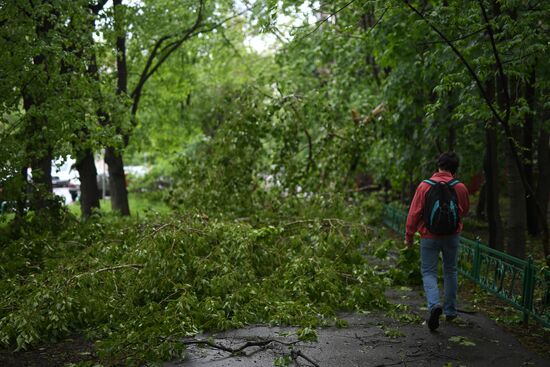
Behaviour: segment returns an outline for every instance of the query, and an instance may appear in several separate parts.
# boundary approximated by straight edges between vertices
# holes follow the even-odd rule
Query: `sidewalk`
[[[242,355],[234,356],[227,352],[209,347],[189,346],[186,360],[164,363],[166,367],[185,366],[234,367],[263,367],[273,366],[275,361],[284,366],[320,366],[324,367],[385,366],[497,366],[501,367],[532,366],[550,366],[550,362],[524,348],[513,336],[500,328],[483,314],[460,314],[461,322],[449,323],[442,319],[439,329],[431,333],[423,321],[426,312],[423,308],[424,302],[418,291],[403,286],[387,292],[388,299],[395,304],[405,305],[391,318],[382,312],[374,312],[366,314],[342,314],[341,318],[347,321],[348,328],[331,327],[318,329],[318,342],[298,342],[294,328],[256,326],[205,336],[215,343],[235,348],[250,340],[271,339],[276,341],[262,347],[247,347]],[[291,359],[291,349],[302,352],[295,359]],[[292,347],[287,344],[296,342]]]

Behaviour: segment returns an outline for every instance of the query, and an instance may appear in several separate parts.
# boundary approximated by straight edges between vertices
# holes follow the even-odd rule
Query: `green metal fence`
[[[491,248],[475,241],[460,237],[460,244],[458,264],[459,273],[466,278],[474,282],[486,290],[494,294],[523,313],[525,323],[530,316],[546,327],[550,327],[550,271],[541,269],[533,264],[532,259],[522,260]],[[405,233],[406,214],[403,210],[386,204],[384,214],[384,223],[398,233]]]

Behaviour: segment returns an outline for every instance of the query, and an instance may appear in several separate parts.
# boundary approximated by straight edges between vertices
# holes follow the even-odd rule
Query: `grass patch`
[[[153,212],[163,214],[168,214],[171,210],[160,197],[161,196],[154,193],[145,193],[129,192],[128,198],[131,214],[139,217]],[[100,213],[105,214],[112,213],[111,203],[110,199],[100,199]],[[78,217],[81,217],[80,202],[73,202],[67,206],[69,212]]]

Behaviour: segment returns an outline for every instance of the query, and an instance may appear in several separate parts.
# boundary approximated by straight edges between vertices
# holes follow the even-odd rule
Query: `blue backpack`
[[[454,186],[460,182],[455,179],[448,182],[437,182],[429,179],[423,181],[431,186],[426,195],[425,203],[423,213],[423,218],[427,228],[432,234],[441,235],[449,235],[455,233],[458,228],[459,223],[458,202],[456,193]]]

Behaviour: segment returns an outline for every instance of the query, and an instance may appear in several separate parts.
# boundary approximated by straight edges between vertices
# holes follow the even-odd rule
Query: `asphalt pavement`
[[[329,327],[317,329],[318,342],[298,342],[295,327],[279,327],[253,326],[216,334],[200,335],[195,338],[208,340],[213,344],[235,349],[247,343],[258,344],[272,340],[267,345],[246,347],[240,356],[211,346],[189,345],[186,357],[182,360],[165,363],[164,367],[227,367],[310,366],[337,367],[372,366],[380,367],[391,366],[463,366],[474,367],[497,366],[502,367],[533,366],[550,366],[550,362],[528,350],[518,342],[515,337],[505,331],[483,314],[460,314],[459,322],[448,322],[442,319],[439,329],[434,332],[429,331],[423,319],[426,315],[423,299],[418,289],[404,287],[388,290],[387,295],[391,302],[407,306],[391,317],[380,311],[362,314],[344,313],[339,316],[349,324],[346,328]]]

